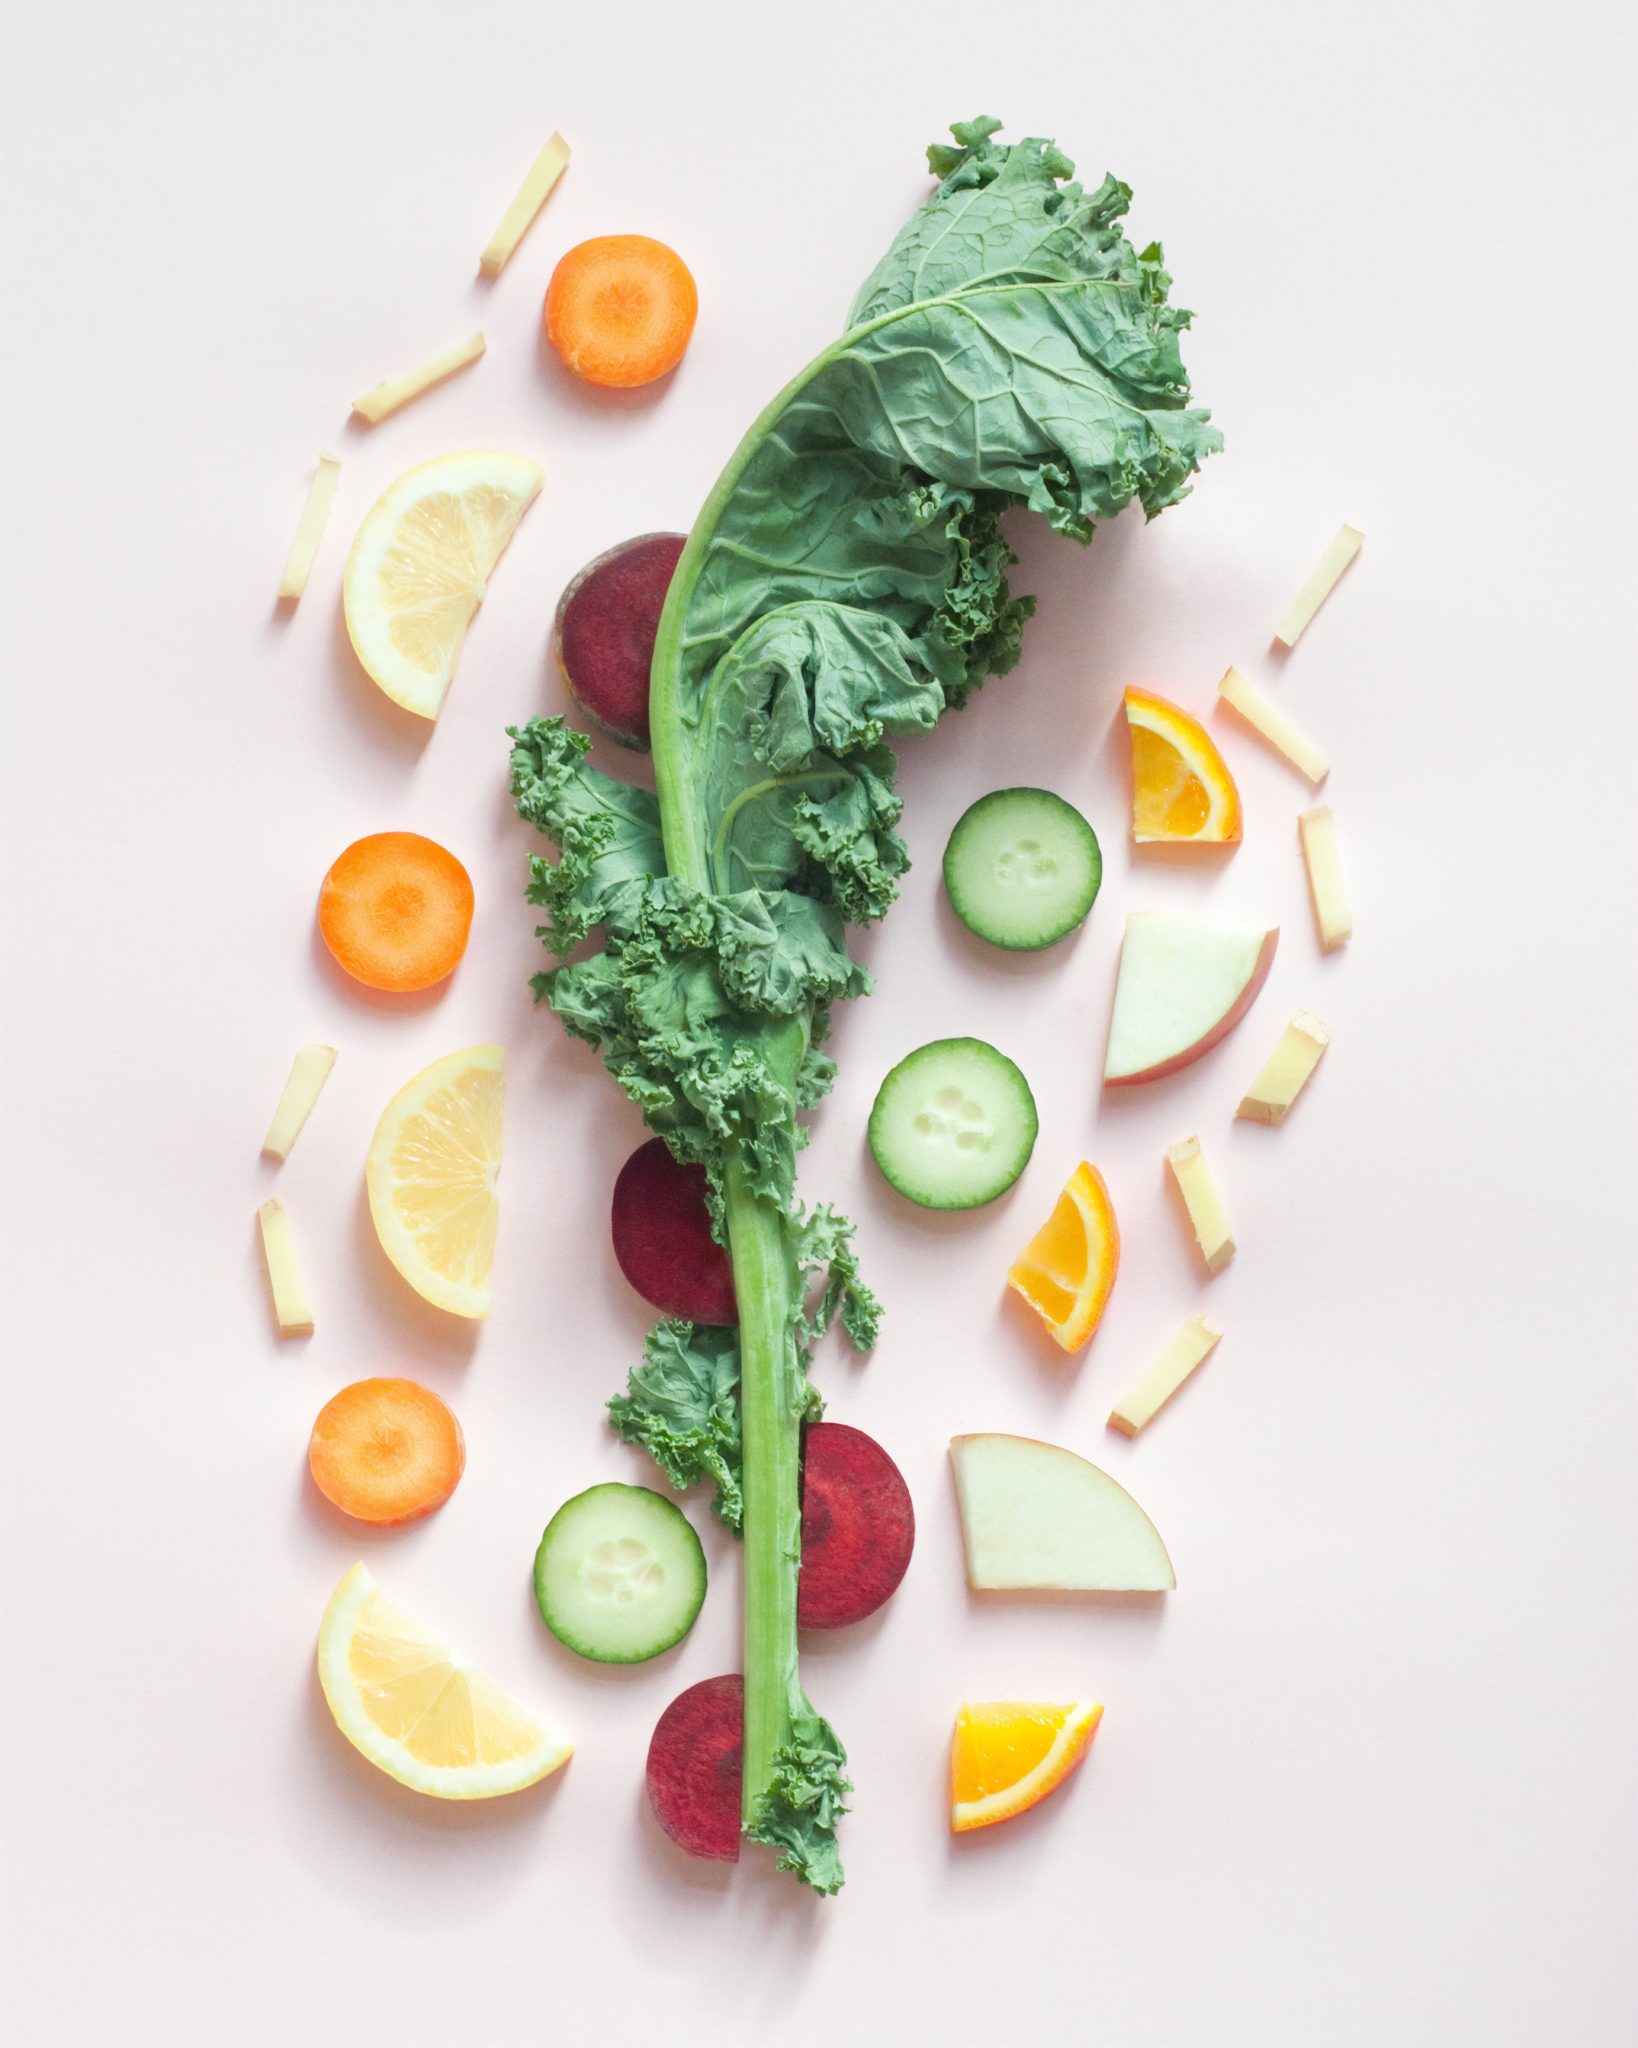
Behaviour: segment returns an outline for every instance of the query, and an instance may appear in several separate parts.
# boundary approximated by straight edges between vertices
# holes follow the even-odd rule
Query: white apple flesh
[[[1247,1012],[1267,977],[1279,936],[1278,928],[1221,924],[1192,916],[1141,911],[1128,916],[1119,966],[1104,1074],[1105,1085],[1129,1085],[1161,1078],[1193,1062],[1219,1042]]]
[[[1099,1468],[1063,1447],[1015,1435],[990,1433],[958,1436],[950,1442],[971,1588],[979,1590],[1150,1592],[1172,1590],[1177,1582],[1165,1545],[1151,1520],[1128,1492]]]

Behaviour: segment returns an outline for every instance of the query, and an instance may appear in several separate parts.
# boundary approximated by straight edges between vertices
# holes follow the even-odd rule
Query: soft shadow
[[[431,1009],[444,998],[454,977],[452,973],[422,991],[399,992],[376,989],[350,975],[340,966],[324,941],[315,910],[310,932],[310,955],[326,985],[333,991],[366,1007],[386,1012],[414,1013]]]
[[[414,1791],[381,1771],[354,1748],[337,1726],[326,1702],[315,1662],[310,1669],[304,1692],[308,1746],[324,1775],[329,1793],[338,1801],[345,1799],[361,1825],[399,1837],[409,1828],[420,1834],[467,1834],[519,1829],[542,1824],[565,1770],[573,1768],[573,1758],[540,1783],[513,1794],[478,1800],[445,1800]]]
[[[664,402],[679,378],[687,355],[672,370],[646,384],[624,390],[592,384],[569,369],[550,342],[543,318],[537,326],[536,362],[543,382],[557,401],[578,405],[613,418],[647,413]]]
[[[1005,1844],[1025,1845],[1036,1830],[1059,1824],[1053,1819],[1073,1799],[1092,1796],[1081,1784],[1095,1769],[1100,1729],[1095,1732],[1080,1764],[1042,1801],[1007,1820],[1004,1825],[985,1827],[961,1833],[950,1832],[946,1838],[946,1857],[953,1863],[984,1853],[1011,1855]],[[947,1787],[940,1778],[938,1797],[948,1798]]]
[[[370,1294],[373,1306],[408,1345],[430,1347],[441,1360],[462,1366],[471,1361],[479,1342],[482,1325],[479,1321],[453,1315],[424,1300],[395,1269],[381,1246],[370,1211],[367,1188],[361,1179],[354,1208],[355,1271]]]
[[[640,1859],[652,1874],[669,1886],[682,1885],[699,1894],[723,1896],[733,1885],[738,1865],[693,1856],[673,1842],[655,1820],[645,1788],[639,1788],[632,1806],[632,1830]]]
[[[436,720],[423,718],[393,702],[366,673],[353,648],[347,631],[343,599],[338,596],[333,613],[330,646],[332,672],[349,704],[374,733],[384,736],[410,759],[419,758],[435,728]]]

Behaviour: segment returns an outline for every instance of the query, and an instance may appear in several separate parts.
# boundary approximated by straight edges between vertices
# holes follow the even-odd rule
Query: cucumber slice
[[[953,829],[942,861],[945,887],[958,918],[978,936],[1004,949],[1031,950],[1051,945],[1078,927],[1091,909],[1102,880],[1101,852],[1093,829],[1075,808],[1051,792],[1030,787],[995,791],[970,806]]]
[[[1019,1067],[989,1044],[970,1037],[933,1041],[908,1055],[887,1074],[878,1092],[869,1122],[869,1143],[878,1166],[891,1185],[914,1204],[933,1209],[965,1209],[992,1201],[1013,1185],[1031,1156],[1038,1129],[1037,1105]]]
[[[604,1482],[565,1501],[547,1524],[535,1557],[535,1595],[546,1626],[570,1649],[591,1661],[634,1664],[649,1659],[676,1644],[692,1628],[706,1593],[707,1575],[704,1553],[694,1529],[675,1505],[648,1488]]]

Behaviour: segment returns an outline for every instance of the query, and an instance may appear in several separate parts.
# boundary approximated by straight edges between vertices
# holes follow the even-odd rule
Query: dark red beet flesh
[[[704,1167],[675,1161],[663,1140],[655,1137],[638,1148],[622,1167],[614,1187],[611,1217],[613,1247],[623,1274],[640,1295],[662,1313],[706,1324],[733,1325],[738,1318],[731,1266],[727,1251],[711,1236]]]
[[[798,1621],[804,1627],[827,1629],[846,1626],[870,1615],[888,1599],[902,1580],[914,1547],[914,1517],[910,1494],[895,1463],[874,1439],[849,1425],[820,1422],[807,1428],[803,1445],[802,1555],[798,1594]]]
[[[688,1854],[714,1860],[736,1862],[740,1854],[743,1728],[743,1679],[737,1674],[706,1679],[685,1690],[666,1708],[652,1736],[647,1758],[646,1781],[651,1810],[664,1832]]]
[[[686,536],[656,532],[623,543],[594,560],[571,581],[559,603],[554,630],[557,658],[570,691],[585,712],[622,744],[645,750],[650,746],[648,702],[649,677],[659,617]]]

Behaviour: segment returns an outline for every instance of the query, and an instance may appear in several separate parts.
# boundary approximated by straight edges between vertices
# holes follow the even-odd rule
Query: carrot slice
[[[309,1446],[309,1467],[320,1492],[342,1512],[366,1522],[385,1524],[404,1522],[430,1513],[449,1499],[465,1468],[464,1438],[458,1420],[439,1396],[414,1381],[375,1377],[346,1386],[323,1407],[314,1425]]]
[[[557,263],[545,299],[546,335],[567,366],[585,380],[604,387],[629,388],[649,383],[673,369],[687,348],[697,318],[698,296],[694,279],[680,257],[665,244],[641,235],[598,237],[575,246]]]
[[[332,956],[348,974],[369,987],[401,993],[423,989],[450,975],[466,948],[473,911],[473,886],[463,864],[436,842],[410,832],[372,834],[351,844],[336,860],[322,882],[318,911],[320,931]]]

